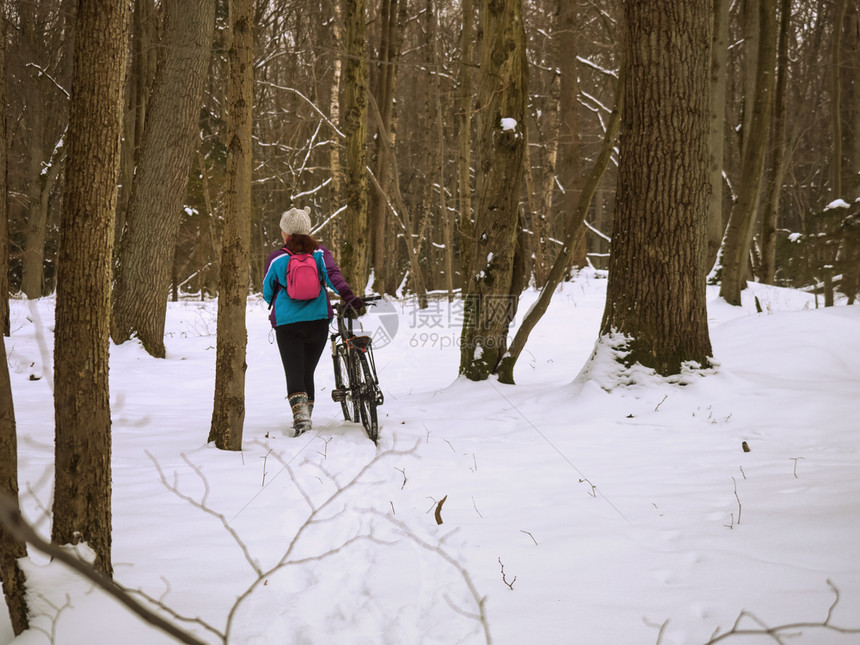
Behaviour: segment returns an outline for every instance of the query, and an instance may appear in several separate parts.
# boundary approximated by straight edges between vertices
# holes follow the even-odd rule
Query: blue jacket
[[[330,318],[328,299],[324,286],[320,290],[319,296],[313,300],[295,300],[289,297],[285,287],[287,266],[290,258],[289,254],[281,249],[272,253],[267,260],[267,268],[263,283],[263,298],[269,305],[273,305],[271,319],[273,326],[277,326],[299,322],[326,319]],[[322,249],[317,249],[313,254],[316,261],[318,271],[328,285],[335,289],[328,275],[324,261]]]

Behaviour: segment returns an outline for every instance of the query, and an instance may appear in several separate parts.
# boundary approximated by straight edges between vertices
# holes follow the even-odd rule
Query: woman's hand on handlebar
[[[366,314],[368,305],[374,305],[377,301],[382,299],[382,296],[378,295],[373,295],[362,298],[355,296],[349,301],[344,303],[344,314],[346,317],[355,319]]]
[[[367,310],[364,301],[358,297],[353,297],[350,301],[344,303],[344,315],[348,318],[354,319],[366,314]]]

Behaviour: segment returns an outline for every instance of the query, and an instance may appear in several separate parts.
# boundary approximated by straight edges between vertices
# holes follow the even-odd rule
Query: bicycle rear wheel
[[[366,354],[359,350],[353,350],[352,358],[355,371],[353,375],[353,384],[359,395],[356,401],[361,422],[371,440],[376,444],[378,437],[377,403],[379,399],[376,379]]]
[[[351,388],[351,380],[349,374],[349,365],[347,357],[347,349],[340,345],[333,357],[335,383],[338,394],[337,400],[340,402],[345,421],[359,421],[359,415],[358,402],[354,400],[353,392]]]

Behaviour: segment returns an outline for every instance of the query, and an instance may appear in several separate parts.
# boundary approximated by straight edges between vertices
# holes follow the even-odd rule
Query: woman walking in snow
[[[314,373],[327,341],[329,323],[334,314],[325,287],[321,287],[317,296],[302,293],[295,276],[307,274],[304,270],[296,268],[300,259],[306,259],[305,266],[316,266],[316,278],[322,286],[327,284],[338,293],[344,302],[361,315],[364,311],[364,303],[353,292],[342,275],[329,249],[319,243],[311,234],[310,207],[302,209],[292,208],[281,216],[280,227],[285,246],[271,253],[266,261],[262,295],[271,308],[270,321],[273,326],[286,377],[288,398],[292,410],[295,437],[312,428],[311,416],[314,404]]]

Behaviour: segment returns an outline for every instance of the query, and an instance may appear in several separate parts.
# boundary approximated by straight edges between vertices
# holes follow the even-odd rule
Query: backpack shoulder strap
[[[284,288],[276,277],[271,303],[269,305],[268,309],[271,310],[274,304],[279,291]],[[280,257],[284,255],[290,256],[290,254],[286,247],[282,247],[275,252],[280,252],[280,255],[272,258],[271,265]]]
[[[327,276],[327,269],[325,263],[325,257],[322,248],[318,247],[314,252],[314,256],[317,262],[318,272],[319,270],[321,284],[325,285],[325,276]]]

